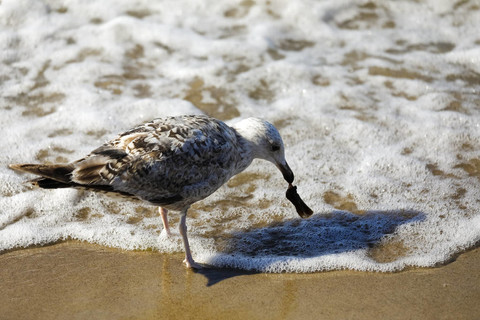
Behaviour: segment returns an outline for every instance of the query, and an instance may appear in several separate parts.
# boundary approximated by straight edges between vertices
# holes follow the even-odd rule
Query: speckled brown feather
[[[240,137],[235,130],[218,120],[205,116],[180,116],[154,120],[127,131],[91,152],[88,156],[70,164],[50,166],[46,165],[18,165],[11,168],[33,173],[52,180],[57,181],[72,187],[83,187],[105,192],[114,192],[126,196],[136,197],[154,204],[164,206],[170,209],[178,210],[210,195],[232,176],[246,168],[252,159],[248,157],[244,159],[240,157],[244,147]],[[56,183],[39,180],[37,184],[53,187]],[[63,175],[52,174],[53,171],[63,171]],[[65,187],[61,184],[57,187]]]

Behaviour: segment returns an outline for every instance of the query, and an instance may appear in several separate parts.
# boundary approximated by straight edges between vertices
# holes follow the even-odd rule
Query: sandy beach
[[[12,251],[0,255],[0,308],[3,319],[282,319],[479,319],[480,309],[480,247],[460,255],[449,264],[436,268],[414,269],[396,273],[383,273],[339,271],[309,274],[254,274],[231,270],[206,269],[199,272],[187,271],[182,264],[182,254],[162,254],[155,252],[137,252],[125,251],[72,241],[49,246]]]

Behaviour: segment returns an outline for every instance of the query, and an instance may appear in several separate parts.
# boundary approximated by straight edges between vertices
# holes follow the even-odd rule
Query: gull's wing
[[[114,192],[133,195],[156,204],[163,205],[181,201],[188,196],[193,202],[205,197],[208,190],[214,191],[231,177],[238,161],[239,147],[236,132],[222,122],[205,116],[184,116],[161,119],[156,119],[126,132],[95,150],[85,158],[71,164],[74,168],[71,172],[71,182],[95,189],[107,188]]]

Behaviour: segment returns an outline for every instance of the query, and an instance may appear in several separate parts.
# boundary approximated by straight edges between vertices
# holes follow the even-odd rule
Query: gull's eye
[[[272,144],[271,147],[271,151],[275,152],[276,151],[280,150],[280,146],[276,144]]]

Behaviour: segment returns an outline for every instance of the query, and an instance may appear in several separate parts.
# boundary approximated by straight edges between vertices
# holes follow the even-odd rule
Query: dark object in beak
[[[284,178],[289,184],[293,183],[294,177],[294,175],[292,171],[286,162],[285,161],[285,165],[279,164],[277,166],[279,170],[280,170]]]
[[[310,217],[313,213],[313,212],[303,201],[300,197],[297,192],[297,187],[292,185],[291,183],[290,183],[288,188],[286,194],[287,199],[295,206],[297,212],[300,216],[302,218],[306,218]]]

